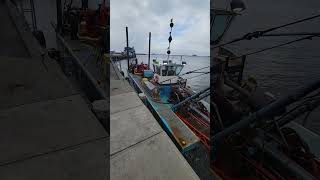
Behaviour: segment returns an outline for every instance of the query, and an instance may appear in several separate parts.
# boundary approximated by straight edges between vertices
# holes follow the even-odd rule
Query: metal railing
[[[80,61],[78,57],[77,57],[69,46],[61,35],[57,34],[57,39],[58,43],[62,45],[62,49],[61,49],[65,55],[70,55],[66,58],[70,57],[72,70],[71,68],[70,72],[73,76],[74,73],[76,79],[90,101],[92,102],[95,100],[107,99],[107,95],[99,85],[95,79],[88,71]]]
[[[37,21],[35,9],[34,2],[33,0],[29,0],[29,6],[27,7],[26,8],[24,2],[27,3],[27,1],[18,0],[20,1],[15,0],[11,0],[11,1],[17,8],[22,15],[23,13],[23,15],[28,23],[29,26],[32,30],[33,31],[37,30]],[[32,22],[28,22],[26,13],[30,13],[31,21]]]

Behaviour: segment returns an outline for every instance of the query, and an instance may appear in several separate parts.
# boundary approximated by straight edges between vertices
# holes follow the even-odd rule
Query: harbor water
[[[285,95],[289,91],[294,89],[313,79],[319,78],[320,60],[320,53],[319,48],[320,38],[316,37],[311,40],[306,40],[285,46],[247,57],[246,65],[244,71],[245,76],[253,76],[258,82],[260,87],[272,92],[278,97]],[[236,17],[228,32],[225,37],[224,42],[241,37],[247,33],[262,30],[292,22],[301,19],[320,14],[320,0],[309,0],[305,1],[295,0],[245,0],[246,8],[240,15]],[[263,37],[247,41],[243,41],[226,46],[228,48],[234,51],[239,55],[245,54],[300,38],[302,37]],[[271,33],[307,32],[320,32],[320,19],[317,18],[310,21],[304,22],[299,24],[286,27]],[[226,8],[226,5],[224,0],[214,0],[216,7]]]
[[[274,94],[277,98],[285,96],[288,92],[292,92],[299,87],[320,78],[320,53],[319,49],[320,37],[315,37],[311,40],[306,40],[270,50],[247,57],[244,72],[245,77],[251,76],[257,80],[259,87]],[[309,0],[305,1],[295,0],[245,0],[246,8],[241,14],[235,18],[233,23],[225,36],[224,43],[252,32],[257,31],[261,31],[302,19],[320,14],[320,0]],[[302,38],[300,35],[296,37],[263,37],[246,41],[241,41],[225,47],[240,55],[252,52]],[[273,33],[320,32],[320,17],[312,20],[304,22],[271,32]],[[319,135],[320,133],[320,125],[319,120],[320,112],[320,108],[316,108],[310,115],[307,123],[303,126]],[[225,0],[214,0],[214,4],[216,8],[223,8],[227,7]],[[304,116],[300,116],[295,122],[301,123]]]

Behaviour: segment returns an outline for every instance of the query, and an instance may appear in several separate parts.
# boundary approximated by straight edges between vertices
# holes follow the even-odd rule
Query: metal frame
[[[211,41],[211,36],[210,39],[210,45],[213,45],[219,43],[224,35],[225,35],[226,31],[230,28],[231,23],[236,15],[239,15],[236,13],[231,11],[220,9],[210,9],[210,34],[211,32],[215,21],[215,17],[218,15],[231,15],[231,18],[229,18],[227,23],[226,27],[223,32],[220,36],[220,37],[216,38],[218,39],[214,41]]]
[[[66,53],[70,55],[73,65],[73,71],[76,75],[76,79],[79,81],[81,86],[88,97],[90,101],[105,99],[107,99],[106,93],[99,86],[97,82],[80,61],[69,46],[61,35],[57,34],[57,39],[63,47],[63,53]]]

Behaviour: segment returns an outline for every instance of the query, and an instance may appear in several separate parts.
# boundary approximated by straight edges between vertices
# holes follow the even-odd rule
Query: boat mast
[[[129,70],[129,48],[128,35],[128,27],[126,27],[126,39],[127,51],[126,55],[127,53],[127,67]]]
[[[149,46],[148,59],[148,68],[150,71],[150,54],[151,40],[151,32],[149,32]]]

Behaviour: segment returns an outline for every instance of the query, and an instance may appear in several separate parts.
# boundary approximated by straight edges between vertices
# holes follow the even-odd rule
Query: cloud
[[[209,55],[210,49],[209,41],[210,37],[209,23],[210,19],[210,0],[110,0],[111,19],[110,26],[111,30],[110,34],[111,38],[111,50],[122,51],[126,45],[126,40],[125,27],[127,26],[129,30],[129,46],[135,46],[136,52],[143,53],[148,53],[148,33],[152,32],[151,49],[151,53],[165,53],[168,46],[169,28],[170,19],[173,18],[175,26],[174,26],[172,34],[173,40],[171,46],[172,54],[184,54],[189,55],[193,54],[202,55]]]

